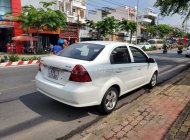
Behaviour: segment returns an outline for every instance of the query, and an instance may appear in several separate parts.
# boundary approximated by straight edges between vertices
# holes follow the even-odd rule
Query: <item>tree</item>
[[[160,24],[156,26],[156,29],[159,34],[160,37],[162,38],[169,35],[169,33],[170,33],[173,31],[173,27],[170,26],[166,24]]]
[[[180,28],[175,27],[174,29],[173,27],[172,36],[175,37],[182,37],[186,34],[184,32],[179,29]]]
[[[150,35],[150,38],[155,37],[157,33],[157,30],[156,25],[146,25],[146,29],[148,33],[149,31]]]
[[[132,41],[132,36],[133,34],[136,30],[137,26],[136,22],[130,21],[126,19],[122,19],[119,23],[120,29],[124,31],[129,32],[130,30],[130,44]]]
[[[114,33],[114,32],[117,28],[117,20],[113,17],[109,17],[105,18],[101,21],[95,22],[91,20],[87,20],[86,24],[88,24],[86,25],[96,31],[98,35],[98,39],[102,38],[101,37],[101,36],[106,37],[108,35],[110,35]]]
[[[62,13],[58,10],[53,10],[49,8],[51,6],[56,3],[52,2],[39,2],[41,3],[43,8],[36,8],[31,5],[29,5],[22,7],[22,11],[20,15],[16,17],[15,16],[15,20],[19,21],[21,24],[21,29],[22,27],[24,31],[27,32],[30,27],[35,28],[37,31],[37,35],[40,29],[45,30],[55,31],[59,29],[64,29],[64,28],[66,24],[66,18],[63,13]]]
[[[157,7],[161,8],[160,9],[161,15],[166,16],[174,15],[175,14],[179,14],[183,16],[185,16],[184,21],[184,22],[190,18],[190,0],[157,0],[157,1],[154,6]]]

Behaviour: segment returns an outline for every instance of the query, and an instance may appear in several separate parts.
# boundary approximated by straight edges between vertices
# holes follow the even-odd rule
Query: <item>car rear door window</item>
[[[121,64],[130,63],[131,61],[130,57],[129,52],[126,46],[122,46],[115,48],[112,52],[110,58],[111,65],[112,64]]]
[[[94,60],[100,53],[104,48],[106,46],[97,44],[85,43],[76,43],[71,45],[67,48],[66,48],[59,53],[58,56],[66,57],[76,59],[90,61]]]
[[[134,59],[134,63],[147,63],[148,62],[148,58],[147,57],[140,49],[130,46],[130,49],[132,53]]]

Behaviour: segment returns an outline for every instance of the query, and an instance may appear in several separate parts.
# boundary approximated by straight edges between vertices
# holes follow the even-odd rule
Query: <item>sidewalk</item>
[[[127,105],[126,105],[107,116],[95,124],[91,126],[79,134],[76,135],[69,139],[76,140],[80,139],[87,140],[112,140],[116,139],[127,140],[162,140],[160,139],[171,140],[175,139],[178,140],[190,140],[190,133],[188,134],[190,130],[190,76],[190,69],[189,69],[163,84],[156,87],[150,93],[146,93],[135,101]]]

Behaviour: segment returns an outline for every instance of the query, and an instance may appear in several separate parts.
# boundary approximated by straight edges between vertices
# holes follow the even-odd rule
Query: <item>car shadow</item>
[[[28,94],[21,97],[20,96],[20,101],[29,108],[33,111],[39,114],[44,117],[52,120],[61,121],[65,122],[74,120],[78,119],[91,115],[95,115],[95,116],[99,115],[99,114],[96,107],[85,107],[79,108],[70,106],[57,101],[48,97],[44,95],[39,92],[35,92],[35,93]]]

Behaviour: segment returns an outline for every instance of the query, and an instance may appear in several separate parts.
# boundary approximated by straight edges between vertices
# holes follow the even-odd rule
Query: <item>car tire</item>
[[[157,72],[153,72],[155,73],[153,74],[149,83],[147,86],[150,90],[151,89],[155,87],[157,83],[157,74],[158,76]]]
[[[112,87],[108,89],[103,98],[100,106],[99,107],[100,113],[104,115],[111,113],[115,108],[117,104],[118,98],[118,94],[119,94],[118,90],[114,87]]]

